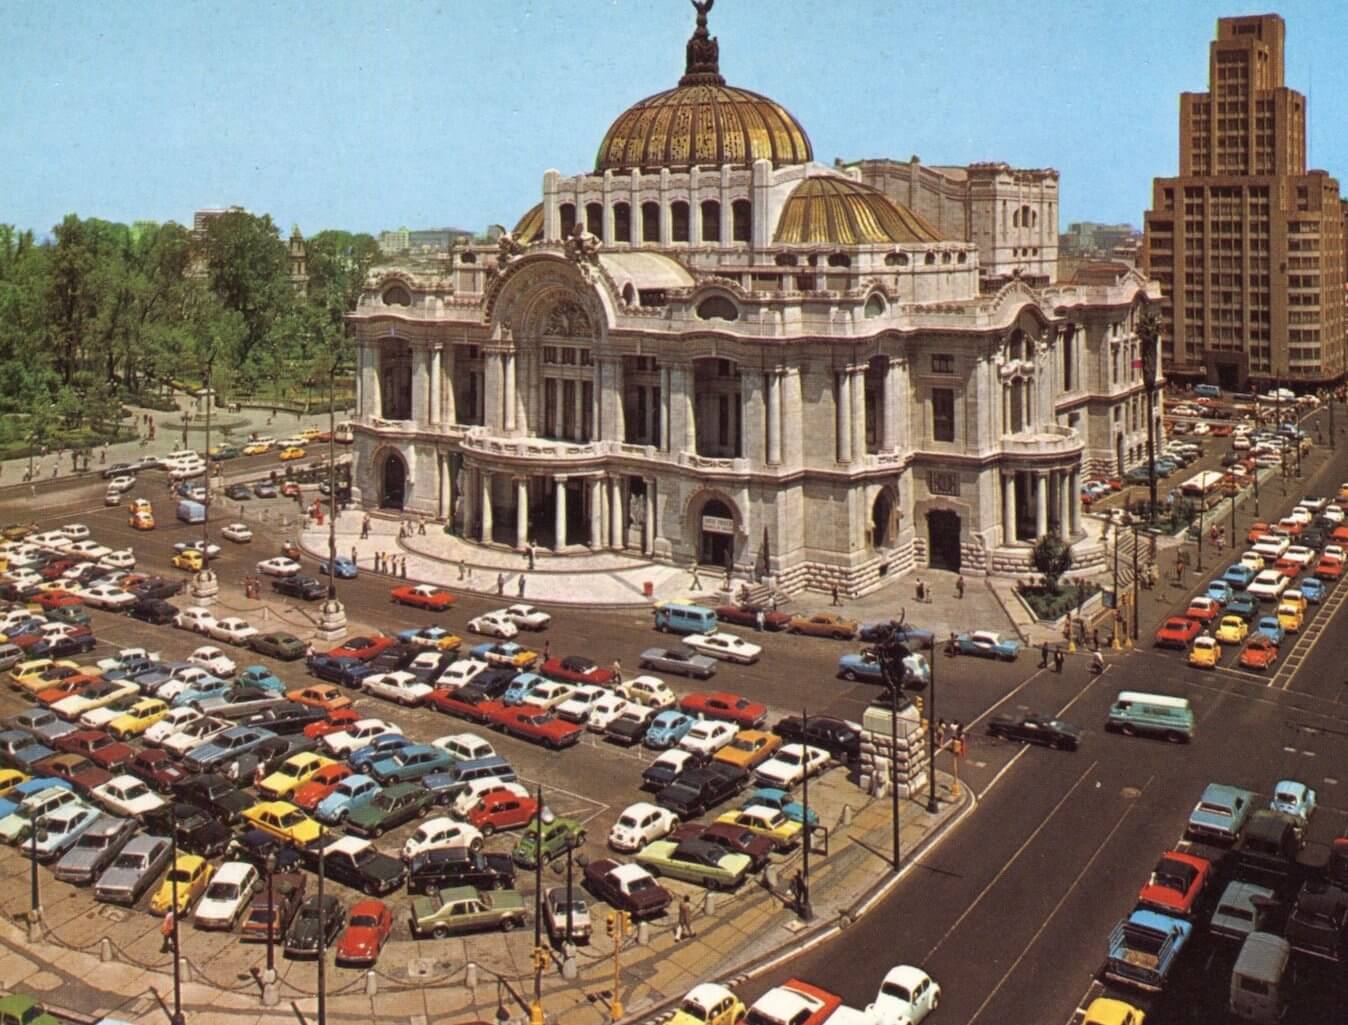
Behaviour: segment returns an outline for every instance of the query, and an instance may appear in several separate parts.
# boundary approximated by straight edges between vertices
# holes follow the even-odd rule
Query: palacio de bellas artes
[[[469,240],[391,258],[373,268],[350,322],[357,343],[356,502],[435,519],[469,543],[582,555],[599,550],[677,566],[701,565],[786,594],[812,589],[859,596],[916,567],[1024,576],[1035,539],[1053,530],[1071,541],[1079,570],[1103,562],[1105,548],[1083,532],[1077,495],[1085,475],[1122,472],[1146,459],[1146,386],[1136,324],[1160,289],[1126,264],[1090,263],[1057,281],[1058,173],[991,162],[955,167],[900,160],[818,162],[808,132],[780,102],[728,83],[702,2],[677,85],[622,110],[601,137],[593,169],[543,172],[540,201],[487,245]]]

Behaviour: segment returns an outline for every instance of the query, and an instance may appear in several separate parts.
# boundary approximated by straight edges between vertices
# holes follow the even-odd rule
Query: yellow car
[[[304,458],[306,453],[305,449],[297,447],[289,447],[282,451],[279,456],[280,461],[290,461]]]
[[[740,767],[749,772],[771,757],[781,744],[781,738],[775,734],[758,730],[740,730],[729,744],[718,750],[714,756],[715,761]]]
[[[1303,623],[1303,612],[1296,603],[1288,602],[1281,602],[1276,610],[1277,620],[1287,634],[1294,634],[1299,632]]]
[[[263,454],[270,450],[271,446],[271,442],[255,442],[244,446],[241,453],[246,456]]]
[[[201,553],[194,549],[187,549],[174,555],[171,562],[174,567],[193,572],[203,570],[203,561]]]
[[[72,660],[65,660],[55,661],[49,658],[39,658],[24,661],[19,663],[12,668],[9,675],[12,682],[18,689],[26,689],[24,685],[30,683],[35,682],[42,678],[48,669],[55,667],[79,668],[78,664]]]
[[[124,740],[131,737],[139,736],[166,716],[169,710],[167,703],[162,700],[154,698],[146,698],[137,702],[123,714],[115,718],[108,724],[107,729],[113,736]]]
[[[5,797],[18,786],[28,781],[32,777],[15,769],[0,769],[0,797]]]
[[[255,827],[283,841],[302,846],[319,839],[323,832],[322,827],[293,804],[283,801],[266,801],[254,805],[243,812],[243,818]]]
[[[1216,631],[1216,638],[1218,642],[1226,644],[1240,644],[1248,637],[1249,627],[1245,620],[1236,615],[1227,615],[1222,618]]]
[[[311,752],[302,752],[287,759],[273,772],[258,783],[257,792],[264,797],[277,799],[289,796],[300,786],[325,767],[335,764],[334,760]]]
[[[1101,997],[1093,1000],[1086,1010],[1082,1025],[1144,1025],[1145,1015],[1143,1011],[1126,1002],[1110,998]]]
[[[736,1025],[746,1014],[745,1005],[735,994],[725,987],[715,983],[701,983],[690,990],[685,996],[678,1011],[668,1025]]]
[[[790,819],[779,809],[758,805],[726,812],[717,817],[716,822],[737,827],[770,839],[779,851],[795,846],[803,827],[801,823]]]
[[[1240,560],[1241,564],[1250,567],[1256,574],[1264,569],[1265,562],[1262,556],[1258,553],[1251,550],[1243,553]]]
[[[321,428],[311,426],[298,431],[296,436],[303,439],[308,442],[312,442],[316,438],[323,433]]]
[[[155,528],[155,521],[153,515],[147,511],[136,511],[131,513],[127,524],[134,529],[141,530],[151,530]]]
[[[1188,656],[1189,665],[1200,668],[1215,668],[1220,654],[1220,648],[1217,642],[1213,637],[1206,635],[1199,635],[1194,641]]]
[[[1280,604],[1291,604],[1296,606],[1304,617],[1308,609],[1308,603],[1304,595],[1300,590],[1294,589],[1290,589],[1281,596]]]
[[[173,885],[176,878],[177,885],[177,905],[174,909],[177,917],[181,918],[206,888],[214,871],[212,866],[202,857],[190,854],[179,854],[176,862],[149,903],[152,914],[163,915],[173,906]]]

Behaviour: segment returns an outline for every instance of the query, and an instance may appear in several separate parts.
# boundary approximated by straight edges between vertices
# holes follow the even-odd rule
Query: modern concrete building
[[[1162,288],[1163,352],[1167,375],[1206,380],[1230,389],[1263,388],[1277,383],[1313,387],[1340,380],[1345,374],[1345,235],[1338,181],[1321,170],[1306,170],[1306,97],[1284,85],[1284,21],[1271,14],[1220,19],[1210,51],[1209,92],[1180,94],[1180,176],[1154,180],[1152,209],[1146,212],[1145,267]]]
[[[916,564],[1024,574],[1034,538],[1055,529],[1077,542],[1079,564],[1102,558],[1100,545],[1083,541],[1077,496],[1083,477],[1136,463],[1144,453],[1143,384],[1135,326],[1141,307],[1160,296],[1134,269],[1102,264],[1074,281],[1034,287],[1021,275],[985,291],[981,243],[942,228],[861,180],[862,172],[815,163],[808,134],[783,105],[726,83],[702,12],[677,86],[622,111],[604,135],[593,171],[543,174],[541,200],[492,246],[459,242],[444,252],[393,259],[373,269],[350,321],[359,354],[355,479],[360,503],[434,516],[473,542],[522,548],[531,543],[565,553],[612,549],[653,560],[708,564],[791,591],[809,587],[859,593]],[[1057,247],[1056,218],[1040,212],[1044,245]]]

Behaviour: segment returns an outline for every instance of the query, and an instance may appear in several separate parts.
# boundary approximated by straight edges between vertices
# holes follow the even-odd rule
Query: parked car
[[[99,876],[94,886],[94,894],[97,901],[130,906],[135,905],[167,866],[172,854],[167,837],[141,834],[130,839],[109,865]]]
[[[344,924],[342,904],[337,897],[328,892],[322,899],[321,908],[317,894],[304,899],[286,932],[284,948],[286,955],[292,957],[316,956],[321,941],[325,948],[333,943]]]
[[[721,846],[702,840],[681,841],[661,840],[650,843],[639,852],[636,862],[652,873],[695,883],[709,889],[733,889],[742,883],[750,870],[752,862],[749,856],[732,852]]]
[[[1253,809],[1254,795],[1248,790],[1223,784],[1212,783],[1205,788],[1199,800],[1192,810],[1188,821],[1187,834],[1204,842],[1233,843]]]
[[[773,725],[773,732],[787,741],[806,742],[814,747],[823,749],[842,762],[852,762],[859,758],[861,741],[860,728],[857,724],[829,716],[813,716],[805,720],[797,716],[786,716]]]
[[[594,895],[618,910],[627,912],[637,919],[650,918],[662,914],[672,901],[671,895],[642,865],[618,863],[610,859],[597,859],[589,862],[584,869],[583,885]]]
[[[426,935],[442,938],[454,933],[498,928],[506,932],[528,921],[523,895],[513,890],[494,890],[486,894],[471,887],[454,887],[445,889],[432,896],[414,896],[412,903],[412,932],[417,937]]]
[[[969,655],[1006,661],[1014,661],[1018,656],[1022,646],[1019,640],[1012,638],[1005,638],[995,631],[983,630],[977,630],[957,636],[956,645],[960,654]]]

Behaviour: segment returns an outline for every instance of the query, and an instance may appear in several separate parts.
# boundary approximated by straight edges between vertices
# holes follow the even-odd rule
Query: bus
[[[352,423],[348,421],[337,423],[333,436],[335,442],[339,444],[350,444],[354,442],[354,435]]]
[[[1183,482],[1180,486],[1180,491],[1183,496],[1197,502],[1205,509],[1210,508],[1222,499],[1224,493],[1222,487],[1224,476],[1222,472],[1208,470],[1199,472]]]

